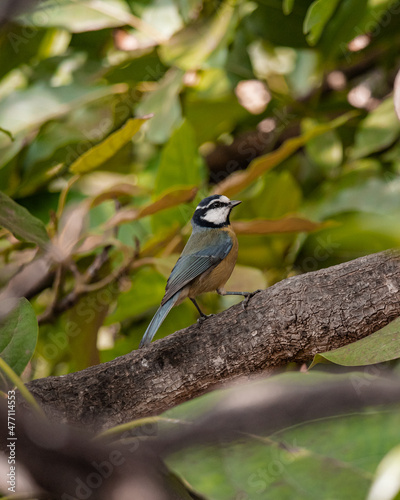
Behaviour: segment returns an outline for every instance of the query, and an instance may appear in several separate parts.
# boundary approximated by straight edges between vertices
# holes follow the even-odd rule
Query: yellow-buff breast
[[[222,230],[228,232],[232,240],[233,245],[228,255],[217,265],[193,280],[190,284],[187,297],[195,298],[196,296],[206,292],[214,291],[224,287],[231,275],[235,266],[238,254],[238,241],[234,232],[231,227],[220,229]]]

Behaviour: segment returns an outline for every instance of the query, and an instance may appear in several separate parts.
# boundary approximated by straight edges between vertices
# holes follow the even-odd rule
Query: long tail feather
[[[151,343],[152,339],[163,322],[171,309],[175,304],[179,297],[181,292],[179,291],[169,299],[166,303],[159,307],[159,308],[153,317],[140,343],[139,348],[141,348]]]

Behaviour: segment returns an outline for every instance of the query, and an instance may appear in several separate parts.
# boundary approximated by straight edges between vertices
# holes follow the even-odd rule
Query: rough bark
[[[196,324],[152,344],[147,348],[133,352],[109,362],[67,375],[36,380],[28,384],[29,389],[51,419],[66,421],[72,424],[90,426],[96,431],[137,418],[158,414],[177,404],[202,394],[223,383],[283,366],[290,362],[309,362],[314,354],[343,346],[366,336],[383,327],[400,314],[400,256],[393,252],[385,252],[365,257],[323,270],[289,278],[252,297],[245,311],[239,304],[207,320],[200,326]]]

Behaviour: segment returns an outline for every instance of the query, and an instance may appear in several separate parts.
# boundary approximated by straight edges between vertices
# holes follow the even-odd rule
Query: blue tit
[[[165,294],[157,311],[151,321],[142,339],[139,348],[148,345],[151,341],[172,307],[181,303],[187,296],[192,301],[203,319],[207,317],[200,309],[195,299],[199,295],[206,292],[215,291],[221,295],[241,295],[248,298],[251,294],[247,292],[228,292],[224,290],[224,286],[230,277],[235,265],[238,253],[238,243],[236,235],[230,225],[230,215],[232,208],[238,205],[241,201],[230,200],[226,196],[218,195],[213,195],[202,200],[197,207],[191,220],[192,228],[192,233],[172,271],[167,282]]]

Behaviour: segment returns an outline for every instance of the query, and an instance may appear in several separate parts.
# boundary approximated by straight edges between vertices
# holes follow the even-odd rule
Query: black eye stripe
[[[217,200],[218,201],[213,202],[208,208],[209,209],[225,207],[228,205],[224,203]]]
[[[224,208],[228,207],[229,204],[221,201],[219,200],[214,200],[205,206],[201,206],[199,205],[196,210],[198,210],[201,212],[205,213],[210,210],[217,209],[215,208],[220,208],[224,207]]]

